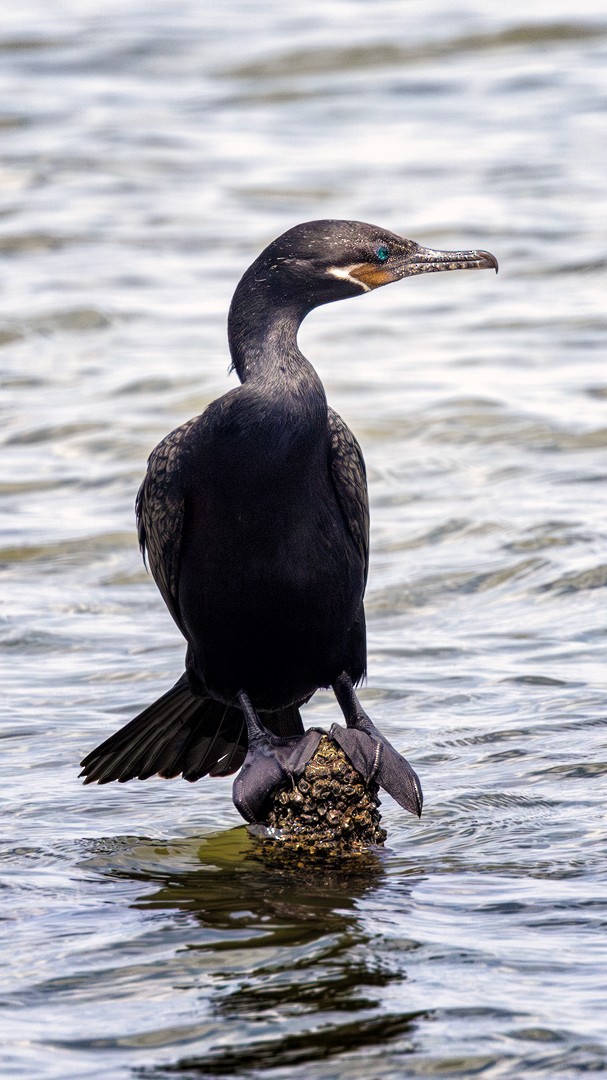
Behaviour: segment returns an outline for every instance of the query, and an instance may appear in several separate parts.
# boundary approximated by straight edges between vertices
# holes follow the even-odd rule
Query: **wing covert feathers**
[[[162,596],[174,620],[180,627],[180,617],[178,601],[178,580],[184,510],[183,466],[184,454],[184,444],[191,427],[200,418],[196,417],[173,431],[157,445],[149,457],[147,471],[136,498],[136,513],[139,542],[142,552]]]
[[[364,578],[366,583],[368,568],[369,536],[369,518],[368,497],[365,464],[361,449],[355,437],[339,415],[329,406],[328,415],[330,438],[330,470],[339,505],[352,539],[360,555],[364,570]]]

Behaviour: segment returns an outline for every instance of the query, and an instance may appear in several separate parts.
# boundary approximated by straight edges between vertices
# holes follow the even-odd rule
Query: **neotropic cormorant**
[[[165,603],[188,644],[185,673],[169,691],[91,753],[82,762],[86,784],[182,775],[188,780],[233,773],[243,766],[234,784],[234,803],[247,821],[263,821],[274,791],[302,773],[322,734],[303,727],[299,709],[320,687],[333,687],[347,726],[334,725],[330,733],[368,783],[374,780],[408,810],[421,815],[422,793],[417,774],[376,728],[359,703],[354,688],[366,673],[366,638],[363,599],[368,567],[368,502],[364,461],[357,440],[327,402],[319,376],[297,346],[298,325],[312,309],[415,274],[458,269],[497,269],[497,260],[485,251],[446,252],[428,249],[371,224],[321,219],[296,226],[271,243],[244,274],[234,294],[227,323],[232,363],[242,384],[209,405],[203,413],[169,434],[153,451],[135,504],[140,544]]]

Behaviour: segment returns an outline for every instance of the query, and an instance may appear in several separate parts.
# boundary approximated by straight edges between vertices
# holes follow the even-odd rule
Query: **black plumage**
[[[498,268],[495,258],[484,251],[444,252],[427,249],[372,225],[348,221],[314,221],[293,228],[268,246],[242,277],[233,299],[227,324],[232,361],[241,383],[166,437],[152,452],[136,504],[140,544],[163,599],[187,642],[186,671],[171,690],[86,757],[82,764],[86,782],[180,775],[192,781],[206,774],[226,775],[245,765],[234,786],[234,801],[247,820],[261,820],[274,789],[300,773],[319,742],[313,731],[305,734],[298,708],[320,687],[333,687],[347,723],[347,731],[334,727],[335,738],[366,779],[379,781],[406,809],[421,813],[421,787],[413,770],[376,729],[359,704],[354,688],[366,672],[366,639],[363,600],[368,568],[369,519],[365,468],[360,446],[343,421],[328,405],[318,374],[297,347],[297,330],[304,316],[316,306],[355,295],[413,274],[451,269]]]

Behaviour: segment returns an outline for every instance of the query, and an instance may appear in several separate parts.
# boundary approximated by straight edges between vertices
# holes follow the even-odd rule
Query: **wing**
[[[339,415],[329,406],[328,411],[328,419],[330,435],[330,470],[339,505],[351,536],[363,563],[365,584],[367,579],[369,550],[369,520],[368,497],[365,464],[361,449],[355,437]]]
[[[178,601],[178,579],[184,511],[183,464],[187,439],[190,429],[200,418],[196,417],[173,431],[160,442],[149,457],[147,471],[136,498],[136,513],[139,542],[144,557],[168,609],[178,626],[182,629]]]

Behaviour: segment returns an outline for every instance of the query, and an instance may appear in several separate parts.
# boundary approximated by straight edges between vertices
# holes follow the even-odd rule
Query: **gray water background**
[[[229,1076],[284,1080],[426,1077],[570,1077],[607,1070],[606,711],[605,707],[607,370],[605,360],[607,14],[599,0],[491,5],[472,0],[342,0],[298,6],[275,2],[25,0],[0,12],[0,369],[2,382],[0,575],[2,922],[0,926],[2,1076],[46,1079]],[[361,439],[369,469],[372,527],[366,708],[421,774],[427,801],[420,823],[384,798],[389,848],[365,874],[294,875],[256,862],[230,798],[231,781],[162,782],[84,789],[77,779],[79,757],[167,688],[182,670],[183,644],[141,562],[134,532],[133,501],[149,452],[160,437],[230,387],[224,317],[237,279],[262,246],[291,224],[317,216],[368,219],[434,247],[486,247],[500,258],[500,273],[446,274],[414,279],[310,315],[299,338],[337,408]],[[320,692],[306,710],[306,722],[328,725],[338,717],[331,695]]]

